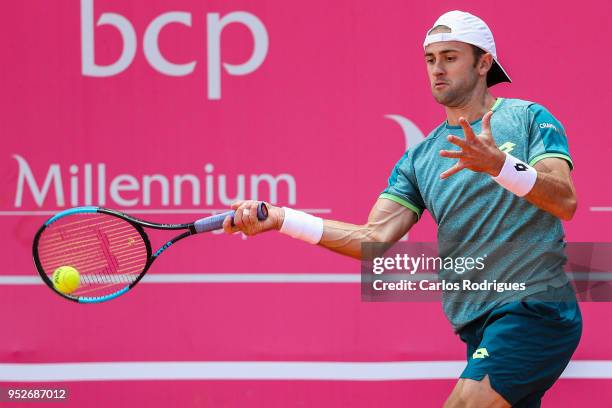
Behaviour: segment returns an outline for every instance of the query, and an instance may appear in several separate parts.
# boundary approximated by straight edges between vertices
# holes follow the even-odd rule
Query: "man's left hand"
[[[467,120],[461,116],[459,123],[463,129],[465,135],[465,139],[452,135],[447,136],[448,141],[460,147],[460,150],[440,150],[440,156],[450,158],[457,158],[458,162],[440,175],[440,179],[445,179],[464,169],[468,169],[477,172],[487,173],[494,177],[499,175],[505,160],[505,155],[496,145],[491,130],[490,122],[493,112],[489,111],[484,116],[482,120],[482,132],[478,135],[475,134]]]

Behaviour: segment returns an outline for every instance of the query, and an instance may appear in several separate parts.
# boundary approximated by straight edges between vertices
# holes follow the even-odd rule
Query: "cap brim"
[[[499,83],[504,82],[512,82],[510,78],[503,68],[495,59],[487,75],[487,86],[490,87]]]

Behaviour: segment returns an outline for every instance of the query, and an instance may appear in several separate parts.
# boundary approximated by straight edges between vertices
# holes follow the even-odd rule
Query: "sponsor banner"
[[[5,232],[0,254],[4,263],[0,276],[0,320],[4,321],[0,346],[1,364],[166,361],[308,361],[365,362],[461,361],[466,353],[436,303],[362,303],[359,262],[275,233],[252,237],[213,234],[183,241],[158,261],[141,287],[118,301],[91,307],[67,303],[38,282],[32,259],[32,238],[44,219],[71,206],[97,205],[156,222],[181,223],[224,211],[236,199],[255,199],[290,206],[322,217],[363,224],[397,160],[445,119],[444,110],[431,98],[422,50],[423,35],[441,13],[458,6],[453,2],[418,4],[402,1],[314,1],[298,3],[270,1],[159,1],[79,0],[55,2],[37,0],[6,3],[3,8],[0,110],[0,227]],[[519,1],[503,5],[477,0],[464,7],[488,22],[496,38],[498,56],[514,82],[493,87],[493,95],[541,102],[564,125],[574,166],[573,177],[580,200],[577,214],[565,227],[567,241],[610,242],[612,227],[612,189],[602,176],[610,148],[600,118],[607,118],[608,80],[593,79],[592,65],[580,56],[597,55],[598,66],[606,66],[612,57],[600,50],[608,48],[610,3],[600,0],[582,5]],[[323,379],[309,382],[273,381],[167,381],[152,383],[133,380],[71,384],[67,406],[171,405],[252,406],[405,406],[407,400],[419,406],[441,406],[453,380],[364,381],[364,385]],[[603,341],[611,330],[598,322],[610,313],[609,303],[584,303],[585,331],[577,359],[610,361],[612,354]],[[546,397],[552,406],[573,406],[584,385],[600,400],[608,398],[609,379],[585,383],[565,379]],[[436,226],[427,212],[402,242],[435,242]],[[503,150],[513,149],[500,137],[497,142]],[[517,30],[517,22],[531,22],[528,29]]]

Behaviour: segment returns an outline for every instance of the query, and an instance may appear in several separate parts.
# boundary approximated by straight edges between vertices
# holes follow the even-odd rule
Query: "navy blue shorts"
[[[582,331],[582,319],[579,307],[577,302],[555,302],[536,300],[530,300],[501,305],[475,321],[469,324],[459,332],[460,337],[467,345],[467,366],[460,377],[479,381],[488,375],[492,388],[514,407],[528,408],[540,407],[541,398],[559,377],[567,365],[579,342]]]

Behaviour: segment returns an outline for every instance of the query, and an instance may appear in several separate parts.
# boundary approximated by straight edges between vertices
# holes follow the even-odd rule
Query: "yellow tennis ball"
[[[78,287],[80,283],[80,276],[78,270],[71,266],[61,266],[55,270],[52,277],[52,281],[56,290],[65,294],[69,294],[75,291]]]

